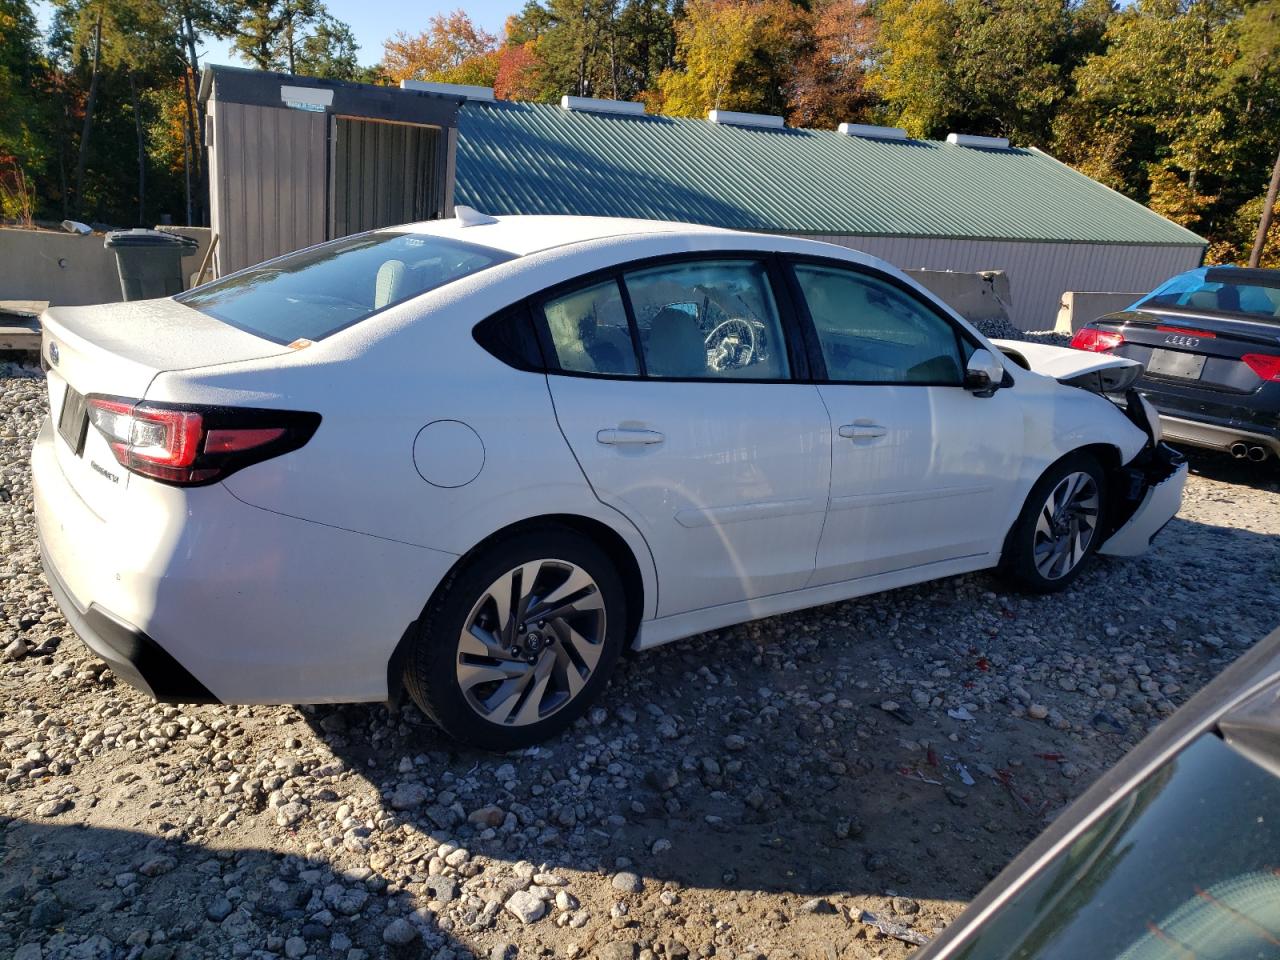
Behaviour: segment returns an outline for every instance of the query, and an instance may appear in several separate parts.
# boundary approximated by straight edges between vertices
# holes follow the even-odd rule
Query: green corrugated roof
[[[975,149],[933,141],[880,141],[820,130],[743,128],[684,118],[623,116],[562,110],[558,105],[468,101],[460,111],[455,201],[494,214],[572,214],[677,220],[767,232],[973,238],[1203,246],[1204,239],[1041,153],[1023,149]]]

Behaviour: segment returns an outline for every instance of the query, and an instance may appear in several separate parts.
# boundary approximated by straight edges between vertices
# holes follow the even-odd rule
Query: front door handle
[[[607,445],[652,445],[661,443],[665,440],[665,436],[657,431],[642,429],[632,429],[614,428],[599,430],[596,436],[598,442]]]
[[[888,433],[887,428],[879,425],[867,422],[859,422],[843,425],[838,428],[838,433],[840,437],[848,439],[871,439],[883,437]]]

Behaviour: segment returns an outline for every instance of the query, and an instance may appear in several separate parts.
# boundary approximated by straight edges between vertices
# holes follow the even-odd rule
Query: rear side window
[[[378,231],[343,238],[293,253],[196,288],[175,298],[184,304],[257,336],[284,344],[300,339],[315,341],[361,321],[379,311],[512,258],[511,254],[482,246],[430,235]]]
[[[838,382],[955,385],[962,383],[960,352],[955,330],[945,319],[893,285],[856,271],[812,264],[796,264],[795,273],[814,324],[830,380]]]
[[[608,280],[547,301],[542,307],[559,368],[563,371],[621,376],[637,376],[638,370],[625,307],[616,280]]]

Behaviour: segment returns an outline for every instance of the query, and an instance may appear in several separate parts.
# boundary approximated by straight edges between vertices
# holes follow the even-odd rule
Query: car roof
[[[610,238],[660,234],[675,236],[737,233],[723,228],[674,222],[601,217],[525,215],[490,217],[478,214],[473,216],[418,222],[386,229],[445,237],[504,251],[517,256],[524,256],[559,247]]]

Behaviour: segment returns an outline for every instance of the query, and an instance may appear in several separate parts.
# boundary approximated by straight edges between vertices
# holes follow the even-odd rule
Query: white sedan
[[[121,677],[162,701],[245,703],[383,701],[407,694],[452,736],[495,750],[522,746],[561,731],[599,695],[620,653],[771,615],[997,565],[1022,588],[1045,592],[1069,585],[1092,553],[1138,554],[1178,509],[1187,467],[1159,440],[1157,420],[1136,394],[1114,403],[1142,368],[1125,359],[1019,344],[996,346],[897,269],[856,251],[810,241],[676,224],[589,218],[489,217],[462,208],[456,219],[371,231],[290,254],[165,300],[47,311],[43,346],[51,414],[32,451],[39,533],[48,582],[73,629]]]

